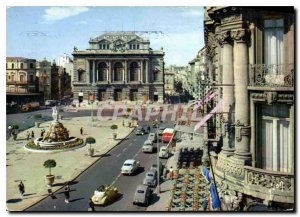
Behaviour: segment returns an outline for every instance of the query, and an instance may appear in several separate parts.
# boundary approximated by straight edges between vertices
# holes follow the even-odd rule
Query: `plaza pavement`
[[[97,142],[91,146],[95,149],[94,157],[89,157],[87,153],[88,145],[78,149],[61,152],[51,153],[40,153],[27,151],[23,148],[26,143],[26,130],[18,134],[18,140],[14,141],[11,139],[7,140],[6,147],[6,192],[7,210],[14,211],[21,211],[44,198],[48,193],[48,188],[45,182],[45,177],[50,171],[43,166],[44,161],[50,159],[54,159],[57,163],[56,167],[51,169],[51,173],[56,176],[54,184],[51,188],[53,192],[61,188],[67,182],[72,180],[78,176],[101,157],[105,157],[105,153],[112,149],[116,145],[130,134],[135,129],[127,127],[125,122],[125,127],[122,126],[123,122],[122,117],[112,122],[112,120],[104,122],[94,121],[91,128],[91,117],[78,117],[74,118],[60,120],[69,131],[71,136],[75,136],[84,139],[90,136],[94,137]],[[33,127],[28,129],[29,132],[34,131],[35,137],[39,136],[42,129],[46,130],[51,122],[44,122],[39,128]],[[20,197],[18,187],[20,179],[25,184],[25,194],[22,200]],[[118,134],[117,140],[112,139],[112,131],[109,127],[113,124],[117,124],[119,129],[115,130]],[[83,135],[80,135],[80,127],[83,127]]]

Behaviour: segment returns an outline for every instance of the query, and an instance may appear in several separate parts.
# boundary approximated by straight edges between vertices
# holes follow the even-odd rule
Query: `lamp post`
[[[91,104],[92,102],[91,116],[91,122],[93,122],[93,104],[95,100],[94,101],[95,95],[95,91],[93,89],[96,85],[96,83],[92,83],[91,85],[92,89],[91,87],[91,93],[93,97],[92,101]]]
[[[208,77],[202,73],[201,77],[200,78],[200,82],[202,94],[202,107],[203,115],[204,117],[205,109],[204,101],[205,99],[205,87],[207,87],[210,83],[210,81]],[[204,150],[203,156],[204,160],[207,160],[209,151],[209,145],[207,137],[208,131],[207,124],[205,124],[206,126],[204,128],[204,145],[207,146]]]
[[[161,125],[157,123],[157,127],[156,131],[157,137],[157,169],[158,167],[157,172],[157,177],[158,189],[158,193],[159,195],[161,191],[160,182],[160,173],[159,158],[159,150],[160,146],[159,148],[160,144],[159,137],[158,131],[159,133],[159,126]],[[158,122],[160,123],[160,121]]]

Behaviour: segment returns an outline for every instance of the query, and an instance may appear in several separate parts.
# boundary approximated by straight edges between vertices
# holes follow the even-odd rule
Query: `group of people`
[[[64,190],[63,194],[64,193],[65,198],[64,202],[68,204],[70,201],[69,202],[70,196],[70,191],[71,191],[69,183],[68,183],[64,189]],[[20,192],[20,196],[23,200],[23,198],[25,191],[25,187],[23,182],[21,180],[19,184],[18,183],[19,194]],[[89,206],[88,211],[95,211],[94,203],[93,202],[90,197],[89,202]]]
[[[27,130],[26,136],[27,140],[34,139],[34,131],[31,131],[31,133],[28,131]]]

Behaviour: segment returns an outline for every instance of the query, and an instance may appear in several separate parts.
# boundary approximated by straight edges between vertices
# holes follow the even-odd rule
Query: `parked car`
[[[160,176],[162,174],[163,170],[163,166],[161,162],[159,162],[159,170]],[[154,169],[157,170],[158,170],[157,164],[152,164],[150,170]]]
[[[148,152],[152,153],[154,149],[153,144],[154,143],[150,140],[146,140],[143,145],[142,150],[144,152]]]
[[[149,140],[153,142],[156,142],[157,141],[157,137],[156,133],[150,133],[147,140]]]
[[[143,184],[148,186],[155,187],[157,183],[157,169],[153,168],[151,169],[147,172],[143,181]]]
[[[136,131],[135,134],[138,135],[144,135],[145,133],[145,128],[144,130],[143,126],[139,126]]]
[[[161,146],[159,152],[159,157],[162,158],[168,158],[169,156],[169,151],[167,150],[167,146]]]
[[[31,103],[27,103],[21,106],[21,112],[27,112],[36,110],[40,109],[40,105],[39,102],[29,102]]]
[[[159,136],[162,136],[163,132],[165,129],[165,127],[159,127],[158,132]]]
[[[150,201],[151,194],[152,192],[149,186],[143,185],[138,185],[135,192],[133,200],[133,204],[136,205],[140,204],[148,206]]]
[[[129,159],[125,161],[121,169],[121,173],[125,175],[130,175],[134,174],[138,170],[140,166],[140,162],[133,159]]]

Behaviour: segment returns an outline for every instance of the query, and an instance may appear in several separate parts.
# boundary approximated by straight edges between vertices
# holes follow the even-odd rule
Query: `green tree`
[[[48,159],[48,160],[43,163],[45,164],[43,164],[45,168],[49,168],[49,175],[51,175],[51,168],[57,167],[56,166],[56,161],[52,159]]]

